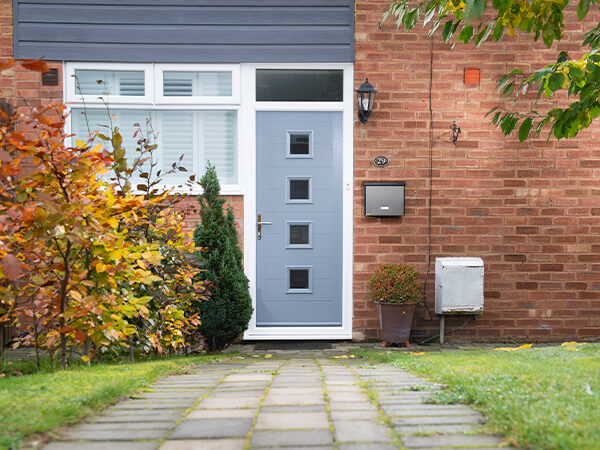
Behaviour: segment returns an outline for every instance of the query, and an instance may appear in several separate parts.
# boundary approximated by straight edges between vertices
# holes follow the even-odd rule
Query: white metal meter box
[[[482,313],[484,300],[483,289],[484,266],[482,258],[476,257],[445,257],[436,259],[435,290],[435,314],[473,314]]]

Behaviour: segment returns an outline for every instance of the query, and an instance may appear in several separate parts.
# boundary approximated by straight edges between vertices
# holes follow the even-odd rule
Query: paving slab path
[[[319,351],[282,351],[269,358],[257,358],[231,359],[225,362],[199,366],[195,373],[168,377],[129,399],[107,408],[104,412],[64,432],[59,439],[45,446],[45,450],[70,449],[94,450],[147,449],[176,450],[224,450],[281,448],[290,449],[384,450],[402,448],[428,449],[439,448],[467,448],[472,449],[507,448],[505,441],[500,437],[482,433],[479,429],[485,418],[481,414],[464,405],[440,405],[424,403],[424,399],[441,387],[397,368],[383,365],[369,366],[359,360],[333,358],[334,353]]]

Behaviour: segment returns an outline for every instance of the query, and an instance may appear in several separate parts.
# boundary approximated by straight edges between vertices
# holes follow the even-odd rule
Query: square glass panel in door
[[[310,111],[297,112],[285,111],[257,111],[256,136],[257,157],[256,162],[256,211],[261,213],[262,220],[272,224],[262,227],[260,240],[256,239],[256,328],[281,327],[291,328],[299,336],[319,333],[315,329],[339,329],[342,325],[343,301],[342,202],[343,183],[342,176],[342,112]],[[306,129],[312,134],[310,142],[312,157],[293,158],[283,148],[290,133],[305,134]]]
[[[291,294],[296,293],[300,294],[303,293],[310,293],[313,291],[311,289],[312,285],[311,281],[312,267],[308,266],[299,266],[297,267],[289,266],[286,267],[288,275],[288,284],[286,292]]]
[[[312,241],[311,237],[312,231],[311,222],[294,222],[286,221],[287,229],[286,238],[287,248],[312,248]]]
[[[312,199],[311,190],[311,177],[286,177],[287,184],[286,188],[287,190],[287,194],[286,198],[288,203],[310,203]]]
[[[291,130],[288,134],[288,144],[287,146],[288,150],[287,154],[288,158],[312,158],[312,147],[311,143],[312,139],[312,132],[292,132]]]

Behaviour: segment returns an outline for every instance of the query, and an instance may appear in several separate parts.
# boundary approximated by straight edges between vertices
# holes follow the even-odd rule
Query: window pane
[[[290,133],[290,142],[289,155],[310,155],[309,134],[300,134]]]
[[[295,224],[289,226],[289,245],[310,245],[309,238],[309,224]]]
[[[289,200],[310,200],[310,184],[308,179],[289,179]]]
[[[232,72],[187,72],[165,71],[163,74],[163,88],[164,96],[232,96]]]
[[[144,110],[121,110],[119,109],[111,110],[111,117],[109,117],[106,109],[94,109],[88,108],[85,114],[83,109],[73,108],[71,113],[72,121],[72,131],[76,139],[87,140],[89,136],[88,129],[92,132],[96,131],[109,137],[111,136],[110,123],[113,127],[118,127],[122,138],[122,145],[125,149],[128,166],[131,167],[134,161],[139,158],[139,152],[134,151],[138,146],[137,142],[140,136],[133,137],[137,129],[136,124],[140,124],[146,134],[145,126],[147,119],[151,117],[150,111]],[[148,162],[142,166],[143,170],[147,170]],[[134,178],[136,183],[140,180],[137,174]],[[112,150],[109,143],[103,144]]]
[[[75,93],[79,95],[109,95],[132,96],[145,96],[145,88],[144,71],[114,71],[92,70],[75,70]],[[79,86],[77,84],[78,80]]]
[[[205,167],[205,162],[209,161],[216,167],[219,180],[224,184],[233,184],[237,183],[237,112],[232,110],[222,111],[202,111],[198,112],[199,125],[200,129],[199,136],[202,158],[203,161],[200,168],[203,174]]]
[[[215,165],[221,184],[235,184],[237,180],[237,148],[236,129],[237,115],[236,111],[205,111],[171,110],[156,111],[113,109],[111,113],[113,127],[119,127],[129,166],[139,154],[136,150],[138,137],[133,137],[136,130],[135,123],[141,124],[146,135],[146,119],[152,115],[152,128],[158,136],[157,141],[158,146],[155,155],[160,161],[158,168],[165,174],[172,169],[172,165],[183,155],[181,164],[187,171],[166,175],[164,179],[167,183],[184,183],[191,174],[195,173],[198,180],[205,169],[205,162],[209,161]],[[110,120],[105,109],[88,109],[87,114],[89,127],[92,132],[96,130],[107,136],[111,135],[108,127]],[[72,130],[77,139],[87,140],[88,128],[82,109],[72,108]],[[148,161],[143,170],[147,170]]]
[[[174,183],[177,178],[184,182],[194,171],[194,111],[161,111],[158,115],[160,118],[160,123],[154,125],[158,127],[160,141],[158,150],[162,152],[162,162],[161,167],[163,175],[173,170],[172,164],[179,162],[181,157],[183,156],[179,165],[185,168],[187,172],[180,171],[167,175],[165,179]]]
[[[256,73],[256,101],[315,101],[336,102],[343,101],[343,70],[288,70],[258,69]]]
[[[289,289],[309,289],[309,269],[289,269]]]

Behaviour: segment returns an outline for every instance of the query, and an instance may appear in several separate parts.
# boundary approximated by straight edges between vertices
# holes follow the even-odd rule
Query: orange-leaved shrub
[[[196,281],[198,270],[191,255],[196,250],[191,239],[183,232],[183,213],[175,207],[180,198],[165,192],[142,195],[108,180],[108,172],[119,161],[122,148],[106,149],[95,143],[98,134],[93,132],[87,141],[75,140],[75,146],[68,146],[64,127],[66,114],[64,105],[54,105],[32,110],[26,116],[2,113],[0,130],[0,323],[21,323],[24,334],[20,342],[46,348],[60,355],[61,365],[66,368],[69,349],[82,351],[84,361],[112,350],[142,344],[142,350],[162,353],[185,346],[187,338],[199,323],[198,317],[189,313],[191,304],[205,297],[204,283]],[[43,71],[46,67],[41,62],[30,65],[32,69]],[[113,131],[112,142],[119,142],[118,130]]]

